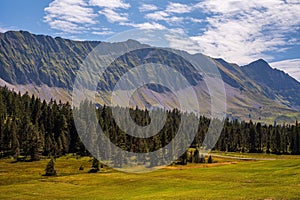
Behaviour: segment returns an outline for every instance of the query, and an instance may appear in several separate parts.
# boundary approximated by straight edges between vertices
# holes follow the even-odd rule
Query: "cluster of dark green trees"
[[[53,101],[48,102],[42,101],[34,96],[30,97],[27,93],[23,95],[11,91],[5,87],[0,89],[0,157],[14,156],[17,158],[22,159],[39,160],[42,155],[60,156],[70,152],[78,152],[81,143],[76,132],[72,117],[72,111],[69,103],[64,104]]]
[[[82,155],[90,155],[78,136],[74,121],[70,104],[53,101],[48,102],[42,101],[37,97],[26,94],[22,95],[11,91],[5,87],[0,89],[0,157],[14,156],[18,159],[31,160],[38,160],[43,156],[52,156],[57,157],[69,153],[76,153]],[[234,152],[247,152],[285,154],[300,154],[300,124],[286,125],[266,125],[259,123],[234,121],[226,120],[222,133],[214,149],[216,150]],[[167,114],[166,122],[162,130],[157,134],[149,138],[144,139],[137,137],[133,137],[120,130],[113,118],[111,108],[104,106],[97,109],[97,113],[98,121],[104,132],[111,141],[118,146],[127,151],[134,152],[150,152],[155,151],[169,144],[175,136],[181,122],[182,116],[196,118],[194,114],[181,113],[177,110],[169,111],[160,110],[156,111]],[[193,140],[192,147],[201,147],[211,120],[204,117],[197,117],[199,124],[196,137],[191,140]],[[129,109],[132,120],[141,125],[146,125],[150,123],[149,111],[144,111],[137,109]],[[89,132],[97,132],[97,126],[82,121],[82,127],[85,129],[88,137]],[[88,102],[83,102],[78,110],[88,110],[87,107],[91,106],[96,109],[94,105]],[[104,156],[110,157],[104,153],[109,151],[110,145],[99,147]],[[127,108],[118,108],[117,112],[125,112]],[[193,130],[189,130],[190,124],[185,124],[187,132]],[[187,135],[186,141],[190,139]],[[94,141],[100,138],[93,138]]]
[[[235,121],[231,122],[228,120],[226,120],[222,133],[215,148],[220,151],[237,152],[262,153],[285,154],[300,154],[300,124],[297,122],[292,125],[289,124],[272,126],[259,123],[247,122],[249,123]]]

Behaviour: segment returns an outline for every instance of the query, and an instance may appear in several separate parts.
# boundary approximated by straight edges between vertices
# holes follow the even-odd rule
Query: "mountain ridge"
[[[43,96],[48,100],[48,98],[63,98],[62,101],[71,101],[70,95],[76,74],[86,56],[98,45],[103,48],[125,48],[128,46],[135,46],[143,48],[149,48],[150,46],[142,44],[137,41],[131,40],[119,43],[108,43],[97,41],[75,41],[58,37],[54,38],[50,36],[39,35],[35,35],[25,31],[10,31],[5,33],[0,33],[0,78],[4,80],[0,84],[8,83],[17,91],[19,87],[23,92],[27,88],[37,95],[42,91],[49,94]],[[229,63],[222,59],[215,59],[211,58],[218,68],[225,85],[227,96],[229,115],[235,118],[246,119],[253,119],[265,118],[269,120],[270,116],[279,115],[289,116],[293,120],[298,119],[300,108],[300,83],[280,70],[272,69],[265,60],[260,59],[244,66],[239,66],[235,64]],[[176,68],[181,67],[190,81],[194,81],[193,87],[200,92],[206,91],[202,84],[195,82],[196,78],[189,69],[187,63],[182,62],[180,67],[174,62],[167,63]],[[119,70],[123,70],[128,66],[134,67],[137,63],[137,57],[144,59],[142,51],[136,53],[136,57],[132,55],[122,61],[122,65],[118,66]],[[157,94],[156,99],[159,95],[163,95],[161,101],[168,97],[169,92],[156,87]],[[155,59],[165,60],[168,54],[161,49],[161,56]],[[115,70],[110,72],[115,82],[120,75]],[[196,54],[192,55],[188,56],[196,57],[201,55]],[[179,60],[175,56],[172,60]],[[107,86],[107,81],[102,84]],[[148,102],[153,98],[149,97]]]
[[[260,59],[247,65],[241,67],[242,71],[252,79],[254,80],[262,86],[266,94],[269,98],[275,99],[277,94],[283,97],[285,101],[291,102],[291,106],[300,106],[300,85],[298,81],[282,71],[277,69],[273,69],[265,60]],[[259,70],[262,73],[258,73]]]

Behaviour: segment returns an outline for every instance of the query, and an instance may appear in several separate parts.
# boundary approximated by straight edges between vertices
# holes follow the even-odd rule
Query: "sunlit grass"
[[[300,195],[300,161],[299,156],[281,156],[285,159],[262,161],[241,161],[229,159],[215,158],[219,162],[215,164],[189,164],[188,166],[170,167],[149,173],[135,174],[124,173],[105,168],[101,172],[94,174],[87,173],[91,165],[90,158],[86,157],[77,159],[71,156],[56,159],[56,169],[59,175],[55,177],[48,177],[42,176],[48,160],[44,160],[37,162],[11,163],[11,160],[0,160],[0,199],[153,199],[261,199],[299,199]],[[79,170],[80,165],[84,165],[84,170]]]

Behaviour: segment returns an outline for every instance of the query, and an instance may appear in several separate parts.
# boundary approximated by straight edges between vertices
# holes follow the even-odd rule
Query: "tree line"
[[[176,109],[172,111],[157,109],[158,115],[167,114],[166,123],[160,132],[153,136],[145,139],[137,137],[133,137],[127,134],[119,128],[113,117],[111,108],[107,106],[97,107],[91,103],[86,101],[81,104],[80,108],[73,109],[69,103],[56,102],[55,99],[47,102],[40,99],[34,95],[30,96],[26,93],[22,95],[10,90],[6,87],[0,87],[0,157],[14,156],[17,160],[39,160],[43,156],[49,156],[58,157],[70,153],[75,153],[81,155],[91,155],[80,140],[91,139],[91,145],[96,140],[101,140],[101,138],[91,137],[89,133],[98,131],[98,126],[94,124],[87,124],[83,120],[81,123],[81,128],[85,129],[87,135],[79,137],[75,126],[72,111],[83,113],[89,107],[93,107],[96,112],[98,122],[106,136],[110,138],[111,142],[124,150],[131,152],[150,152],[155,151],[169,144],[176,135],[183,116],[187,118],[191,117],[195,118],[199,123],[196,136],[192,140],[192,147],[200,149],[205,137],[209,125],[213,120],[202,116],[198,117],[190,113],[182,113]],[[248,122],[226,119],[224,123],[224,127],[220,136],[213,150],[233,152],[265,153],[282,154],[300,154],[300,124],[296,122],[295,124],[286,124],[273,126],[260,123]],[[144,110],[127,108],[117,108],[117,112],[125,112],[129,111],[131,118],[138,124],[145,126],[151,122],[148,110]],[[112,147],[108,144],[98,147],[104,158],[114,158],[120,162],[127,162],[122,160],[122,155],[108,155],[115,153],[108,150]],[[182,126],[187,132],[196,130],[189,130],[192,124],[186,123]],[[168,150],[170,151],[181,147],[176,145]],[[159,160],[152,159],[151,161],[154,166]],[[190,141],[191,137],[187,136],[186,141]],[[181,158],[186,158],[184,153]]]

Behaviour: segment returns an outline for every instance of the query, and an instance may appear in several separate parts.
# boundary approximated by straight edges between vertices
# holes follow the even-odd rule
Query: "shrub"
[[[99,171],[100,171],[99,166],[99,161],[95,158],[93,158],[92,167],[89,171],[89,173],[95,173]]]

